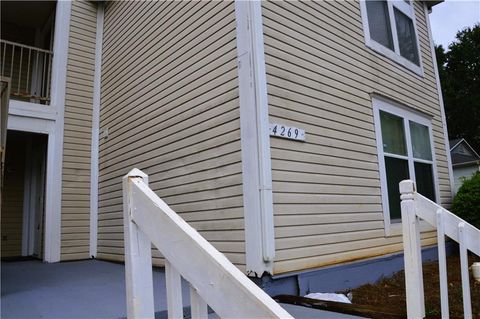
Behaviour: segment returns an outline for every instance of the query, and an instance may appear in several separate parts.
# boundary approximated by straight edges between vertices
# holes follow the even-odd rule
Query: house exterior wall
[[[98,258],[123,261],[123,224],[121,178],[132,168],[137,167],[149,175],[150,187],[175,211],[240,268],[244,268],[245,260],[239,108],[236,54],[234,2],[108,2],[105,9],[102,61],[102,89],[100,118],[99,185]],[[164,262],[154,250],[154,264],[160,265]]]
[[[72,1],[67,68],[67,76],[65,101],[63,157],[62,182],[61,239],[61,260],[68,260],[89,258],[89,252],[90,196],[90,173],[92,118],[93,88],[97,8],[95,4],[89,1]]]
[[[453,168],[454,181],[454,185],[455,187],[454,192],[457,193],[459,189],[462,185],[465,179],[468,179],[472,177],[476,172],[480,171],[480,164],[478,163],[471,163],[473,164],[462,166],[458,166]]]
[[[424,75],[420,76],[366,47],[359,2],[354,1],[311,1],[307,2],[263,2],[263,19],[270,121],[305,129],[307,137],[305,143],[271,137],[271,151],[275,230],[276,259],[273,273],[282,273],[401,251],[402,243],[400,234],[386,236],[382,206],[380,179],[372,105],[372,94],[380,95],[432,116],[433,138],[441,200],[441,205],[450,205],[451,197],[447,160],[438,94],[423,3],[414,1],[420,49]],[[435,233],[423,233],[424,244],[435,244]]]

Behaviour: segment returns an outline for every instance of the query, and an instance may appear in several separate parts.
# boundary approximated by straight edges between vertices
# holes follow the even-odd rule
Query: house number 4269
[[[305,139],[305,131],[302,129],[297,128],[275,123],[270,123],[269,129],[270,133],[270,137],[271,136],[290,139],[304,141]]]

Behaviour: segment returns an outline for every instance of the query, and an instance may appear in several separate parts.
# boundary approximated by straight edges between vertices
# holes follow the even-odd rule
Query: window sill
[[[400,55],[378,43],[370,39],[366,39],[366,46],[371,49],[377,53],[382,55],[411,71],[420,77],[424,76],[422,64],[418,65],[415,64]]]
[[[402,224],[400,221],[399,223],[395,223],[385,224],[385,237],[391,237],[402,236]],[[435,228],[422,219],[420,222],[420,232],[426,232],[435,231]]]

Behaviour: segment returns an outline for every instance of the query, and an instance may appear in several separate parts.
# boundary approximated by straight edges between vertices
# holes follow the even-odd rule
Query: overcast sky
[[[464,29],[466,27],[473,27],[474,24],[480,22],[480,0],[471,0],[467,1],[463,0],[447,0],[444,2],[436,5],[432,8],[432,12],[430,15],[430,19],[434,42],[436,44],[442,44],[445,49],[447,48],[450,43],[454,41],[457,31]]]

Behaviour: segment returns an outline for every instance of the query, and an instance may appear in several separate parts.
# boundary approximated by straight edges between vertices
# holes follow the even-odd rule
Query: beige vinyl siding
[[[6,157],[3,186],[1,197],[2,198],[1,207],[1,257],[14,257],[21,256],[22,252],[22,233],[23,215],[24,193],[25,155],[24,139],[18,134],[8,134],[6,149]]]
[[[65,106],[63,165],[62,186],[61,242],[61,260],[67,260],[89,258],[89,252],[90,198],[90,172],[91,150],[92,114],[96,27],[96,5],[89,1],[72,1],[72,7],[67,68],[67,77]]]
[[[271,137],[271,147],[276,253],[274,273],[280,273],[402,251],[401,238],[397,236],[385,237],[381,199],[380,180],[373,117],[371,94],[378,94],[431,115],[440,191],[442,204],[448,205],[451,200],[443,130],[425,16],[422,3],[414,1],[424,76],[419,76],[381,55],[366,47],[359,3],[351,1],[262,2],[270,121],[306,129],[306,142],[299,142]],[[424,244],[435,243],[434,233],[425,233]]]
[[[191,225],[233,262],[242,268],[245,264],[244,231],[239,119],[234,3],[222,2],[108,2],[105,13],[104,40],[102,63],[102,86],[100,131],[108,130],[108,137],[100,139],[99,213],[98,258],[122,261],[124,253],[121,178],[132,168],[137,167],[149,175],[150,187]],[[160,266],[163,262],[155,250],[153,263]]]

